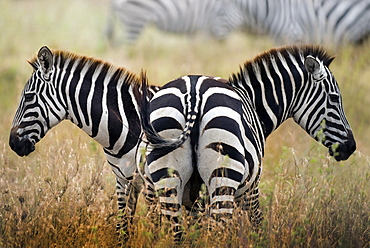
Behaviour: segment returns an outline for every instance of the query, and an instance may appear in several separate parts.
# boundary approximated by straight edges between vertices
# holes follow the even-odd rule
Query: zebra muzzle
[[[18,156],[26,156],[28,155],[35,150],[35,145],[26,137],[21,137],[17,134],[13,132],[10,135],[9,144],[12,150],[17,153]]]
[[[355,140],[350,140],[346,142],[341,144],[333,145],[329,147],[329,155],[334,157],[338,162],[341,161],[347,160],[352,154],[356,149],[356,144]]]

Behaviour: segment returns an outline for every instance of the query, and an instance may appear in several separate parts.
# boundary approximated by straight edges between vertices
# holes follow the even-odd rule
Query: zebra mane
[[[86,65],[96,65],[102,68],[102,71],[107,71],[107,75],[114,77],[118,80],[122,81],[126,84],[139,84],[141,83],[138,76],[127,69],[123,67],[119,67],[105,61],[91,57],[75,54],[71,52],[59,50],[53,50],[52,52],[54,60],[54,66],[56,66],[58,60],[64,63],[64,62],[69,60],[71,64],[78,61],[78,63],[80,68]],[[28,61],[35,70],[41,66],[38,60],[37,55]]]
[[[257,60],[260,58],[263,59],[267,57],[272,57],[273,55],[276,59],[279,53],[280,54],[285,58],[292,56],[298,61],[301,60],[303,61],[308,55],[310,55],[317,58],[322,61],[326,67],[329,67],[330,63],[334,60],[334,56],[331,55],[324,50],[321,46],[309,45],[304,45],[300,46],[290,46],[273,49],[262,54],[256,58],[254,59]]]
[[[289,46],[271,49],[257,56],[253,59],[245,62],[243,66],[241,67],[240,72],[236,76],[235,74],[230,77],[230,82],[236,82],[240,80],[246,72],[255,74],[255,68],[260,68],[264,66],[264,64],[273,70],[272,65],[272,60],[278,60],[282,57],[288,60],[295,59],[298,63],[303,65],[304,60],[306,56],[310,55],[317,58],[322,61],[325,66],[329,67],[330,63],[333,61],[334,57],[326,52],[323,48],[319,46],[309,45],[304,45],[300,46]]]

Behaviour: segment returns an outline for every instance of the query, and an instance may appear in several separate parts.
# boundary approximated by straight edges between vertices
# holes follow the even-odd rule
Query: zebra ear
[[[305,69],[306,69],[308,73],[312,75],[314,79],[319,80],[320,80],[325,76],[326,72],[322,64],[323,63],[317,60],[317,59],[310,55],[308,55],[305,59],[304,63]]]
[[[50,81],[50,77],[53,70],[53,55],[52,53],[47,46],[43,46],[39,51],[37,57],[39,62],[41,66],[41,69],[43,74],[43,78],[48,81],[49,79]]]

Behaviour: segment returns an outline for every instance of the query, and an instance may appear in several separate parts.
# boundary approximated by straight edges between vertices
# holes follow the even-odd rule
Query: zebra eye
[[[28,102],[32,101],[34,99],[35,93],[25,93],[24,98],[25,96],[25,101]]]
[[[339,95],[337,94],[329,94],[329,98],[331,102],[335,102],[335,103],[339,102]]]

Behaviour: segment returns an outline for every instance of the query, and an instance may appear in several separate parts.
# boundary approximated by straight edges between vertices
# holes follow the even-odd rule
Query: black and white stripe
[[[199,189],[199,182],[191,180],[191,192],[184,192],[186,186],[192,175],[202,171],[200,165],[208,165],[207,163],[203,163],[207,156],[222,157],[222,153],[216,150],[214,155],[207,153],[208,149],[199,152],[198,148],[203,139],[198,138],[198,130],[208,129],[199,125],[206,122],[198,121],[210,118],[213,114],[218,113],[219,109],[214,109],[221,100],[224,104],[225,114],[224,119],[233,122],[233,118],[239,115],[237,126],[241,125],[242,119],[240,115],[242,106],[239,96],[233,90],[223,79],[211,77],[194,75],[179,78],[163,86],[162,90],[158,92],[147,107],[143,103],[143,126],[146,131],[146,138],[150,143],[148,147],[145,167],[141,170],[147,183],[156,191],[161,209],[161,213],[173,221],[176,241],[180,239],[182,231],[180,225],[179,217],[182,212],[181,206],[186,205],[185,199],[194,202],[195,198],[187,194],[192,193],[196,196]],[[225,147],[227,142],[234,143],[234,136],[231,141],[219,134],[220,141],[224,139]],[[210,125],[217,125],[221,123],[217,122],[209,122]],[[218,143],[211,143],[210,146],[218,146]],[[206,133],[200,137],[213,134]],[[147,114],[150,114],[150,123]],[[241,143],[243,137],[239,137]],[[159,137],[156,132],[161,133]]]
[[[234,0],[228,5],[224,7],[214,26],[220,36],[225,36],[231,31],[242,26],[246,26],[253,31],[271,36],[274,40],[280,44],[297,44],[297,42],[306,44],[311,43],[338,46],[344,43],[359,43],[369,37],[370,33],[370,0],[364,0],[280,0],[274,1],[264,0],[260,1],[246,0]]]
[[[184,77],[168,84],[153,96],[148,108],[142,110],[143,129],[148,141],[147,164],[144,172],[154,185],[155,190],[160,191],[159,195],[163,214],[177,217],[181,211],[182,185],[186,184],[194,170],[197,170],[208,190],[210,199],[209,213],[218,219],[232,214],[236,203],[247,211],[253,226],[257,227],[262,219],[258,198],[259,194],[258,185],[262,168],[261,162],[266,138],[288,118],[292,118],[311,136],[329,148],[329,153],[338,161],[347,159],[356,149],[356,144],[350,127],[344,113],[339,87],[328,67],[333,59],[319,47],[308,46],[273,49],[244,64],[239,73],[232,75],[227,84],[218,82],[207,84],[208,77],[192,76]]]
[[[38,53],[38,56],[30,61],[34,70],[23,91],[12,125],[9,144],[14,151],[20,156],[24,156],[34,151],[36,143],[40,141],[50,129],[66,118],[83,130],[103,147],[108,161],[116,175],[116,188],[119,210],[125,213],[123,223],[124,229],[134,213],[137,199],[141,184],[133,185],[133,179],[136,168],[135,159],[135,154],[141,131],[138,109],[137,99],[141,94],[140,78],[125,69],[116,67],[102,61],[62,51],[51,52],[47,47],[42,47]],[[150,96],[157,88],[151,87],[149,91]]]
[[[118,19],[122,23],[125,30],[126,42],[133,43],[137,40],[146,25],[153,24],[159,29],[167,32],[174,33],[192,34],[202,30],[212,34],[212,27],[219,13],[228,1],[221,0],[184,0],[180,1],[172,0],[112,0],[111,3],[107,32],[108,38],[113,39],[114,27],[114,19]],[[217,34],[213,32],[213,34],[217,39]]]

